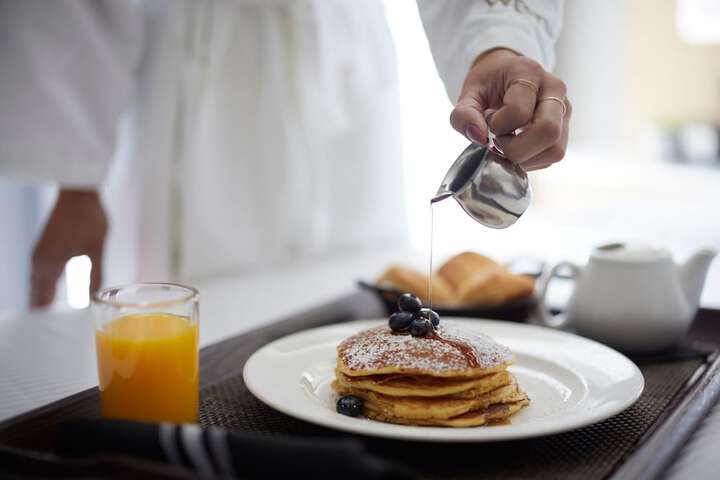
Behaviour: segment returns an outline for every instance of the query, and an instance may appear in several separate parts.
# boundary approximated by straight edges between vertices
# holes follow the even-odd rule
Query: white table
[[[61,312],[46,311],[0,316],[0,421],[97,385],[92,320],[87,310]],[[231,277],[198,284],[201,294],[201,345],[207,345],[333,299],[352,290],[358,277],[371,278],[391,260],[399,257],[390,253],[332,260],[310,266],[298,266],[239,278]],[[671,468],[667,479],[688,479],[716,478],[720,468],[720,457],[715,452],[720,442],[720,405],[716,407]],[[720,304],[720,299],[711,298],[713,305]]]

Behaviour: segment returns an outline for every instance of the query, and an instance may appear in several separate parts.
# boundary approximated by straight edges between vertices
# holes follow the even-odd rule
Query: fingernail
[[[493,135],[491,131],[489,134],[489,139],[488,146],[490,150],[503,157],[505,157],[504,149],[497,136]]]
[[[475,143],[482,144],[486,144],[487,140],[485,136],[478,126],[473,124],[469,124],[465,130],[465,136],[471,141]]]
[[[502,153],[504,154],[504,147],[496,135],[493,140],[493,146]]]

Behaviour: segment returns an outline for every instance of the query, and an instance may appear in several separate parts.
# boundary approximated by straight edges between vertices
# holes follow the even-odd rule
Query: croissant
[[[381,286],[388,286],[396,289],[402,292],[407,292],[415,294],[422,300],[424,304],[428,304],[427,292],[428,294],[428,279],[426,275],[407,267],[396,265],[392,265],[377,279],[377,284]],[[449,304],[454,303],[453,290],[447,282],[442,278],[436,275],[432,277],[432,291],[433,303],[442,304]]]
[[[447,260],[439,269],[437,275],[443,278],[450,284],[453,289],[458,290],[465,286],[469,279],[478,273],[491,269],[502,268],[501,265],[490,258],[473,252],[463,252]]]
[[[513,274],[502,268],[495,268],[482,271],[473,276],[461,287],[456,291],[456,297],[460,303],[473,304],[498,305],[531,295],[534,289],[534,281],[531,277]]]
[[[451,258],[441,266],[437,273],[431,277],[433,303],[441,305],[474,304],[499,305],[531,295],[534,290],[534,279],[527,276],[514,274],[505,267],[486,256],[471,252],[464,252]],[[389,267],[377,281],[378,285],[389,286],[403,292],[409,292],[419,296],[424,303],[428,303],[427,294],[427,276],[413,269],[397,265]]]

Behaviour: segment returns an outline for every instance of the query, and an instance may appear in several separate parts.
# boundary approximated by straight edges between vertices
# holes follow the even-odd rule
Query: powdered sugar
[[[431,336],[423,337],[395,334],[385,325],[366,330],[348,338],[338,346],[338,355],[345,366],[351,370],[377,370],[386,367],[396,367],[404,370],[430,373],[437,372],[463,371],[472,368],[488,369],[509,363],[513,357],[509,349],[487,336],[471,329],[463,328],[451,321],[443,321],[437,332],[440,339]],[[474,354],[472,360],[477,360],[477,364],[469,359],[464,349]]]

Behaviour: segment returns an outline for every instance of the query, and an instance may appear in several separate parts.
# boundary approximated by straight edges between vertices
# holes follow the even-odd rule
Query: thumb
[[[31,267],[30,304],[31,308],[44,307],[49,305],[54,301],[56,290],[56,284],[63,272],[65,264],[65,259],[61,258],[55,258],[43,249],[36,249],[33,255]]]
[[[90,286],[90,296],[92,297],[93,294],[99,290],[102,284],[102,250],[88,255],[91,261]]]
[[[450,116],[450,122],[454,129],[464,135],[472,142],[486,144],[488,140],[488,127],[483,113],[484,107],[478,98],[468,94],[463,94],[458,101]]]

